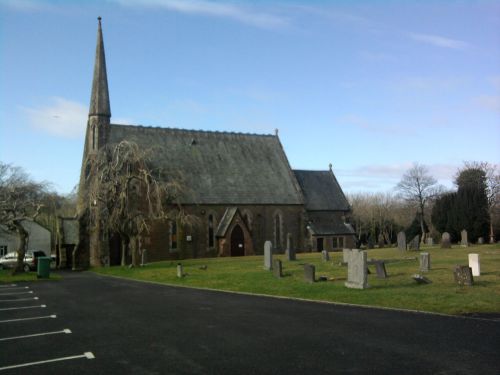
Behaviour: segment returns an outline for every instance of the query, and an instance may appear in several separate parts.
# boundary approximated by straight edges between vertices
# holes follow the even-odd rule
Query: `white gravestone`
[[[430,262],[430,254],[427,252],[421,252],[420,255],[419,259],[420,261],[420,271],[424,272],[428,272],[429,271],[431,267]]]
[[[270,241],[266,241],[264,244],[264,269],[268,270],[272,270],[273,267],[272,262],[272,242]]]
[[[349,288],[362,289],[368,288],[367,277],[367,255],[366,251],[362,251],[357,249],[350,250],[348,265],[348,279],[344,286]]]
[[[468,254],[469,266],[472,270],[472,275],[475,276],[480,276],[480,265],[479,254],[471,253],[472,254]]]

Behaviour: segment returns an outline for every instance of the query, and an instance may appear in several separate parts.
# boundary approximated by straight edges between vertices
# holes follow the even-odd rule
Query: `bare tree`
[[[25,220],[34,220],[40,213],[44,205],[44,200],[47,195],[47,184],[35,182],[21,168],[0,162],[0,224],[4,225],[11,231],[15,232],[19,239],[19,244],[17,265],[14,269],[13,273],[23,272],[23,263],[25,255],[28,233],[21,223]]]
[[[416,208],[420,223],[421,234],[421,241],[424,242],[426,237],[424,222],[425,209],[427,204],[430,199],[436,196],[437,192],[442,190],[437,184],[437,180],[429,174],[428,168],[415,162],[412,167],[404,174],[401,180],[396,187],[399,192],[401,197],[412,206]]]
[[[495,214],[500,202],[500,169],[499,165],[486,162],[469,161],[465,161],[463,167],[457,171],[456,178],[457,185],[461,182],[459,178],[465,178],[469,175],[461,173],[468,170],[479,170],[484,172],[486,185],[486,194],[488,202],[488,209],[490,217],[490,226],[489,243],[495,243],[495,238],[493,226],[493,219],[496,215]],[[461,181],[465,183],[468,181]]]
[[[90,207],[90,220],[99,220],[108,234],[119,233],[121,242],[121,263],[125,265],[127,242],[130,247],[132,255],[132,265],[136,266],[138,262],[138,241],[140,236],[149,232],[153,221],[158,220],[179,220],[183,223],[188,223],[191,219],[182,209],[177,199],[182,191],[181,185],[176,178],[168,180],[166,176],[162,176],[160,171],[152,169],[149,164],[152,150],[142,150],[135,142],[123,141],[117,144],[105,147],[100,150],[93,161],[90,173],[93,177],[89,189],[87,207]]]

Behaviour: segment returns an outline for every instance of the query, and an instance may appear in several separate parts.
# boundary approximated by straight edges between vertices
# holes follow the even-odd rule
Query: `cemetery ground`
[[[330,261],[323,261],[320,253],[297,253],[297,261],[287,261],[285,255],[274,255],[273,258],[282,260],[284,277],[276,278],[272,272],[263,269],[263,256],[251,256],[235,258],[210,258],[150,263],[143,267],[132,268],[124,267],[113,267],[96,269],[92,271],[102,274],[188,287],[203,288],[257,294],[351,304],[414,310],[457,315],[468,314],[500,315],[500,244],[472,246],[466,248],[456,245],[449,249],[442,249],[438,246],[424,246],[418,251],[400,251],[396,248],[388,248],[368,250],[368,259],[386,260],[387,279],[378,279],[374,266],[368,266],[371,272],[368,276],[369,289],[362,290],[348,289],[344,284],[347,278],[347,266],[341,265],[343,252],[330,252]],[[456,265],[468,265],[468,253],[478,253],[480,258],[481,275],[474,278],[474,286],[458,286],[454,279],[453,270]],[[308,284],[304,279],[304,264],[313,264],[316,268],[316,280],[323,276],[326,280]],[[420,272],[418,258],[420,252],[429,252],[431,268],[428,272]],[[419,285],[411,278],[415,274],[420,274],[431,280],[431,284]],[[184,277],[177,278],[177,263],[183,264]]]

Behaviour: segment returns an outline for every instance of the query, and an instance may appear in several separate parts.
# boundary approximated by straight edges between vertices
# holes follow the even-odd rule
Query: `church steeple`
[[[91,98],[89,112],[89,116],[101,116],[110,118],[111,116],[106,67],[104,47],[101,23],[101,17],[98,17],[98,28],[95,60],[93,80]]]

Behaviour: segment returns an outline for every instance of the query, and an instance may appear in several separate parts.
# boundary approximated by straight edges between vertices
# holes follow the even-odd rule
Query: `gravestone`
[[[369,248],[367,249],[374,249],[374,241],[371,237],[368,241],[367,247]]]
[[[410,250],[414,250],[418,251],[420,248],[420,236],[418,235],[416,235],[411,241],[408,246],[409,251]]]
[[[464,247],[468,247],[468,239],[467,232],[464,228],[461,232],[461,246]]]
[[[434,244],[433,238],[431,237],[427,237],[426,242],[427,245],[429,246],[433,246]]]
[[[350,251],[348,266],[348,274],[347,281],[344,285],[349,288],[363,289],[368,288],[367,279],[367,253],[368,252],[356,249]]]
[[[431,267],[430,262],[430,254],[427,252],[424,252],[420,253],[419,261],[420,263],[420,271],[424,272],[428,272],[429,271]]]
[[[480,244],[484,244],[484,237],[479,237],[477,243]]]
[[[384,242],[385,244],[384,237],[382,234],[379,234],[378,239],[378,247],[380,248],[384,248]]]
[[[428,284],[432,283],[429,279],[424,276],[423,276],[419,274],[415,274],[411,277],[418,283],[416,284]]]
[[[140,266],[145,266],[147,262],[147,251],[146,249],[142,249],[141,256],[141,262]]]
[[[295,250],[293,246],[292,238],[292,234],[288,232],[287,237],[287,241],[286,256],[288,261],[295,261],[296,259],[296,254]]]
[[[279,278],[283,277],[282,268],[282,264],[281,260],[277,259],[274,261],[273,273],[275,277]]]
[[[473,280],[472,269],[468,266],[464,266],[456,265],[454,271],[454,278],[458,285],[463,286],[472,286],[473,284]]]
[[[469,267],[472,269],[472,275],[475,276],[480,276],[480,265],[479,254],[471,253],[472,254],[468,254]]]
[[[264,244],[264,269],[267,270],[272,270],[272,242],[270,241],[266,241]]]
[[[450,235],[448,232],[444,232],[442,235],[441,244],[441,248],[451,248],[451,242]]]
[[[406,237],[405,232],[402,232],[402,231],[397,234],[397,240],[398,250],[403,251],[407,250],[406,245]]]
[[[343,263],[348,263],[349,261],[350,251],[352,250],[348,249],[343,249]]]
[[[304,276],[306,281],[312,283],[316,282],[315,281],[315,266],[310,264],[305,264],[304,267]]]
[[[376,268],[377,278],[381,278],[383,279],[387,278],[387,274],[384,261],[375,261],[374,263]]]
[[[328,252],[327,250],[323,250],[322,253],[322,260],[325,262],[330,261],[330,257]]]
[[[182,278],[184,275],[183,271],[183,267],[182,264],[178,263],[177,266],[177,276],[178,278]]]

